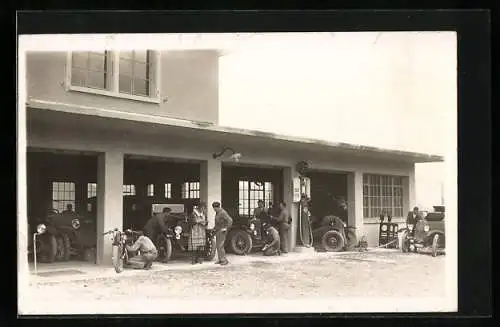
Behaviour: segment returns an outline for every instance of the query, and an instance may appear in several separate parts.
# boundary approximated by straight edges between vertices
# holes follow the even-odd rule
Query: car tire
[[[61,237],[63,245],[64,253],[63,251],[62,261],[69,261],[69,260],[71,256],[71,242],[69,236],[66,234],[62,234]]]
[[[405,253],[409,252],[409,243],[407,239],[408,233],[407,231],[404,231],[401,238],[402,239],[401,244],[401,249],[403,253]]]
[[[52,235],[42,235],[40,239],[39,238],[40,250],[38,257],[38,261],[44,263],[52,263],[56,260],[57,248],[57,242],[56,238]]]
[[[113,246],[112,249],[112,263],[116,273],[121,273],[123,270],[123,265],[122,250],[121,252],[122,248],[121,246]]]
[[[171,260],[172,254],[172,243],[171,239],[170,239],[164,235],[159,235],[157,239],[158,249],[158,259],[163,262],[166,263]]]
[[[327,232],[321,237],[321,245],[323,249],[329,252],[338,252],[342,250],[344,248],[345,244],[345,240],[344,238],[340,232],[333,230],[331,230]]]
[[[440,236],[439,234],[435,234],[432,239],[432,256],[435,257],[438,255],[439,246],[439,242]]]
[[[245,255],[251,252],[253,244],[252,239],[250,235],[244,231],[240,230],[237,230],[233,232],[229,241],[231,252],[237,255]]]
[[[211,237],[209,241],[206,243],[208,243],[207,246],[209,247],[207,253],[206,259],[207,261],[211,261],[215,258],[216,252],[216,241],[214,237]]]

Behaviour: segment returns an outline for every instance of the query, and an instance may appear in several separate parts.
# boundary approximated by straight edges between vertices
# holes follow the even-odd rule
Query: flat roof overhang
[[[403,151],[360,145],[290,136],[250,130],[226,127],[204,122],[196,122],[168,117],[126,112],[114,109],[107,109],[87,106],[73,105],[49,101],[31,100],[26,104],[28,121],[50,124],[62,124],[66,126],[90,126],[107,130],[125,131],[156,135],[165,134],[194,139],[218,142],[222,145],[236,147],[240,145],[250,145],[272,149],[286,149],[308,153],[326,153],[402,162],[415,163],[444,162],[444,157],[439,155]]]

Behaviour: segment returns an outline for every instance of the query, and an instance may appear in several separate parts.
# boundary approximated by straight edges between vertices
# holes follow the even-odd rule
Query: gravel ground
[[[303,261],[280,263],[275,264],[261,261],[257,258],[249,265],[220,267],[212,263],[204,263],[208,269],[189,271],[151,271],[137,276],[66,282],[33,286],[31,297],[36,297],[36,301],[70,301],[77,298],[81,301],[123,301],[139,295],[147,300],[161,300],[166,298],[180,300],[196,300],[209,298],[214,300],[231,299],[240,300],[264,298],[295,299],[305,298],[374,297],[445,297],[445,257],[441,256],[434,258],[429,255],[419,254],[387,253],[366,253],[350,254],[334,257]]]

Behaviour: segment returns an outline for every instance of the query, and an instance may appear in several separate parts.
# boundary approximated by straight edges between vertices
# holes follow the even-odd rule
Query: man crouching
[[[270,224],[265,222],[264,227],[267,235],[266,244],[262,247],[263,255],[268,256],[280,255],[281,254],[280,245],[280,238],[278,230]]]
[[[144,269],[148,270],[151,269],[153,261],[157,258],[158,254],[156,247],[149,237],[142,235],[140,235],[133,245],[126,244],[126,250],[132,253],[140,252],[140,254],[134,256],[129,259],[129,263],[137,269]],[[129,229],[124,232],[126,233],[128,239],[132,239],[134,232]]]

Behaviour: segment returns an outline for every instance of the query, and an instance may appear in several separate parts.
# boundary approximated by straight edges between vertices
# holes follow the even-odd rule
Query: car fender
[[[437,234],[441,236],[445,236],[445,233],[443,231],[439,230],[430,230],[430,231],[426,233],[426,241],[432,242],[432,238]]]

